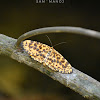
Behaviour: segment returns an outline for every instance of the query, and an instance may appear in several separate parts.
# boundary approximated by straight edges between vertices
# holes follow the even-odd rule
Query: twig
[[[83,35],[88,36],[95,38],[96,38],[100,39],[100,32],[95,31],[91,30],[78,27],[70,27],[66,26],[68,27],[64,26],[59,26],[61,27],[49,27],[37,29],[27,32],[18,38],[18,39],[16,43],[17,48],[18,47],[21,41],[32,36],[33,36],[46,33],[48,34],[49,33],[70,33]]]
[[[0,53],[7,55],[13,59],[17,60],[18,62],[27,64],[27,65],[32,67],[38,70],[43,73],[44,73],[53,79],[60,82],[61,83],[67,87],[68,87],[82,95],[83,97],[93,100],[100,100],[100,83],[94,79],[87,75],[74,68],[73,69],[73,73],[71,74],[62,74],[58,72],[54,72],[50,70],[46,70],[48,69],[41,64],[37,62],[32,60],[27,54],[23,53],[17,49],[16,48],[15,46],[14,46],[17,40],[10,37],[8,37],[4,35],[0,34]],[[93,36],[93,33],[95,33],[95,37],[99,37],[100,38],[99,32],[97,32],[89,30],[87,33],[87,35],[89,31],[90,33],[88,34],[92,34],[87,36]],[[82,32],[81,30],[80,34]],[[73,32],[74,34],[74,31]],[[83,33],[84,35],[84,32]]]

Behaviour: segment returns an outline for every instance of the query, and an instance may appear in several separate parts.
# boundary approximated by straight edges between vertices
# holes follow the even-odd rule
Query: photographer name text
[[[64,0],[36,0],[36,3],[54,3],[52,4],[57,3],[55,4],[60,3],[64,3]]]

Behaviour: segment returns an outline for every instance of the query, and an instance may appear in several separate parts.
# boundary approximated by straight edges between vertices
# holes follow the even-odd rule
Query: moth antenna
[[[48,35],[45,36],[48,38],[48,39],[52,47],[53,47],[52,43]]]
[[[63,42],[56,44],[53,46],[51,41],[48,35],[45,36],[48,38],[48,39],[52,47],[54,47],[61,44],[65,43],[67,42]]]
[[[54,47],[61,44],[66,43],[68,42],[62,42],[57,44],[56,44],[52,47]]]

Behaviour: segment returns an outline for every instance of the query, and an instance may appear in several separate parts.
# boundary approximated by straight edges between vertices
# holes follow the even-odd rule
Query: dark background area
[[[99,0],[92,1],[88,0],[87,1],[83,0],[65,0],[65,4],[51,4],[46,2],[46,3],[37,4],[35,0],[0,0],[0,33],[17,39],[19,36],[28,31],[39,28],[51,26],[70,26],[81,27],[91,29],[93,30],[100,31],[100,5]],[[71,100],[75,99],[80,100],[86,100],[78,94],[68,88],[67,88],[58,82],[57,82],[53,80],[47,76],[28,66],[24,64],[21,64],[4,55],[0,55],[0,100],[2,100],[5,98],[8,100],[20,100],[53,100],[51,99],[60,100]],[[54,45],[61,42],[68,42],[65,44],[59,45],[54,48],[61,53],[71,64],[72,66],[89,75],[99,81],[100,81],[100,59],[99,61],[100,55],[100,40],[97,39],[84,36],[71,34],[66,34],[62,33],[58,34],[52,33],[53,34],[48,34],[53,44]],[[33,40],[39,41],[46,44],[50,45],[49,41],[44,34],[30,38]]]

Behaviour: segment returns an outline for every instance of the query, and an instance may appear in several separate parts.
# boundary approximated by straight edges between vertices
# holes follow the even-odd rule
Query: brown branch
[[[0,34],[0,53],[3,54],[7,55],[13,59],[17,60],[18,62],[27,64],[29,66],[34,68],[43,73],[44,73],[53,79],[60,82],[61,83],[67,87],[68,87],[82,95],[83,97],[94,100],[100,100],[100,83],[94,79],[87,75],[74,68],[73,69],[73,73],[71,74],[64,74],[57,72],[56,72],[49,70],[41,64],[38,62],[32,60],[27,54],[23,53],[18,49],[17,50],[15,46],[14,46],[17,40],[13,38],[5,36],[5,35]],[[92,31],[89,32],[92,33]]]

